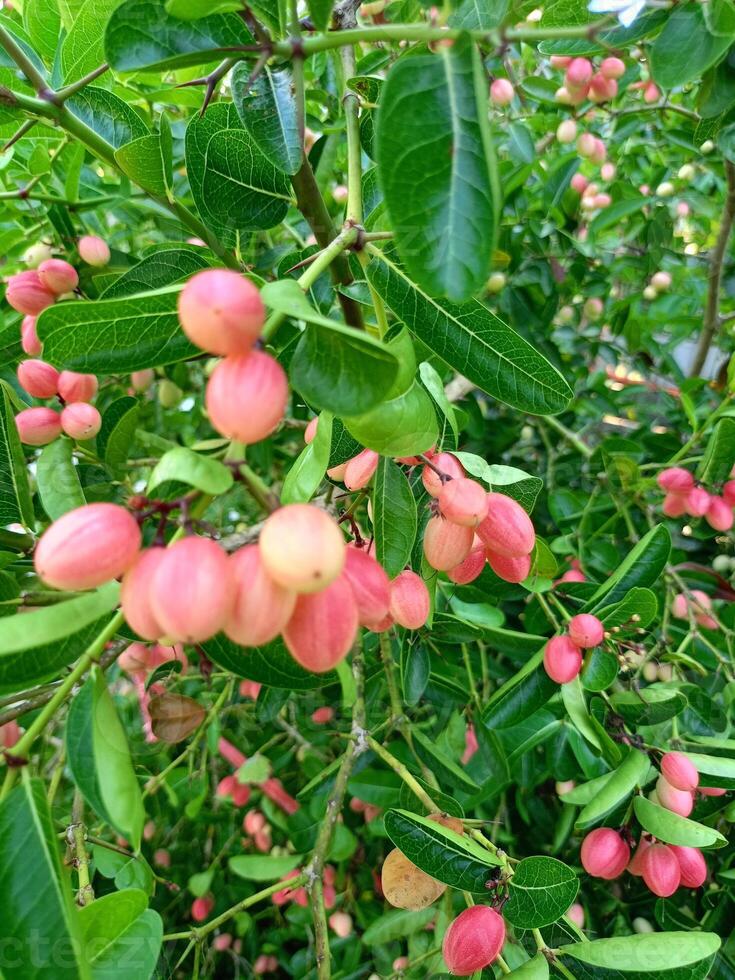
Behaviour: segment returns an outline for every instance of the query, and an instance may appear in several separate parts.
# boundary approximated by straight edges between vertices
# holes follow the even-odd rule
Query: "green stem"
[[[589,447],[583,443],[579,437],[562,423],[555,416],[544,416],[542,422],[548,425],[560,434],[566,440],[584,457],[588,459],[592,456],[594,451]]]
[[[84,907],[94,901],[94,893],[90,878],[88,857],[86,847],[86,829],[84,823],[84,803],[83,798],[79,790],[75,788],[72,811],[72,825],[69,829],[73,844],[73,850],[78,879],[77,904]]]
[[[426,810],[430,812],[436,812],[439,808],[403,763],[396,758],[371,736],[368,736],[367,741],[369,748],[397,774],[420,801]]]
[[[353,46],[345,46],[340,52],[344,77],[343,100],[347,140],[348,160],[348,198],[346,212],[346,222],[361,225],[363,220],[361,149],[359,121],[359,101],[356,93],[347,89],[346,82],[355,75],[355,54]]]
[[[381,659],[384,669],[391,707],[391,721],[398,723],[403,716],[403,709],[402,702],[396,681],[391,641],[388,632],[381,632],[379,636],[379,644]]]
[[[0,45],[20,69],[34,89],[39,93],[47,89],[47,81],[43,74],[38,70],[33,62],[16,42],[10,33],[0,26]]]

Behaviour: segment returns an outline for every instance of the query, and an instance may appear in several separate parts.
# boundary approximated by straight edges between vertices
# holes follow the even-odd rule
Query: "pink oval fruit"
[[[141,392],[147,390],[153,383],[155,379],[155,372],[151,369],[145,369],[137,371],[131,373],[131,384],[134,390]]]
[[[700,888],[707,879],[707,864],[701,851],[694,847],[669,845],[669,850],[673,852],[679,864],[681,881],[681,885],[688,888]]]
[[[560,684],[567,683],[577,677],[582,667],[582,653],[567,635],[552,637],[547,643],[544,650],[543,666],[546,672],[551,679]]]
[[[627,871],[631,874],[637,877],[641,877],[643,873],[643,869],[642,862],[644,854],[654,841],[650,836],[642,834],[633,856],[627,866]]]
[[[666,844],[654,843],[645,851],[642,860],[642,877],[649,889],[656,895],[660,897],[668,897],[676,891],[681,881],[681,869],[676,855]]]
[[[456,566],[448,571],[447,575],[450,580],[456,584],[461,585],[467,584],[478,578],[482,573],[485,563],[486,558],[484,545],[480,538],[474,535],[471,551],[464,560]]]
[[[15,417],[15,422],[21,442],[26,445],[33,446],[43,446],[51,442],[62,433],[60,414],[52,409],[44,407],[34,407],[19,412]]]
[[[656,795],[661,806],[681,816],[688,817],[693,809],[693,793],[680,790],[672,786],[664,776],[660,776],[656,784]]]
[[[260,646],[273,640],[285,626],[293,612],[296,601],[296,593],[278,584],[268,573],[263,565],[259,545],[249,544],[238,550],[229,561],[235,585],[235,602],[224,628],[225,635],[242,646]]]
[[[672,518],[676,518],[684,515],[687,511],[687,502],[685,494],[675,493],[667,493],[664,498],[662,506],[662,510],[665,515]]]
[[[210,539],[192,536],[178,541],[167,548],[152,576],[150,596],[152,613],[166,635],[175,641],[193,643],[199,643],[214,636],[224,625],[230,615],[234,601],[235,587],[227,555],[219,545]]]
[[[444,960],[450,972],[457,976],[469,976],[495,962],[503,947],[506,932],[504,920],[498,912],[486,905],[474,905],[461,912],[450,924],[445,934],[442,947]]]
[[[45,309],[54,304],[56,300],[56,295],[44,286],[36,270],[29,270],[14,275],[9,279],[6,290],[6,300],[12,308],[26,315],[37,316]]]
[[[686,493],[684,497],[685,512],[693,517],[701,517],[705,515],[709,509],[711,498],[709,493],[703,487],[695,487]]]
[[[62,371],[58,377],[58,395],[66,402],[90,402],[98,392],[98,380],[94,374],[83,374],[71,371]]]
[[[57,393],[59,373],[53,366],[39,359],[26,359],[19,364],[17,370],[17,377],[20,384],[28,394],[36,398],[43,399],[53,398]]]
[[[85,402],[77,402],[65,406],[61,413],[61,423],[63,431],[70,437],[81,441],[94,438],[100,430],[102,421],[99,411],[92,405]]]
[[[512,101],[514,94],[513,86],[509,80],[502,78],[498,78],[493,81],[490,87],[490,97],[493,103],[502,106],[508,105]]]
[[[38,267],[38,273],[41,283],[54,294],[58,296],[75,290],[79,282],[79,277],[74,267],[64,260],[52,258],[44,261]]]
[[[677,790],[692,792],[699,786],[699,772],[688,757],[678,752],[668,752],[662,757],[660,765],[661,771],[667,782]]]
[[[146,674],[149,668],[149,650],[145,644],[138,642],[134,642],[124,649],[118,658],[117,663],[120,669],[132,676],[142,675]]]
[[[465,559],[471,550],[474,537],[473,528],[452,523],[438,515],[429,520],[424,531],[423,544],[424,555],[430,566],[440,571],[447,571],[455,567]]]
[[[513,499],[503,494],[491,492],[488,496],[488,512],[486,517],[477,528],[478,535],[493,553],[509,558],[518,558],[531,553],[535,544],[535,531],[530,518],[524,509]]]
[[[205,401],[212,425],[222,435],[247,445],[260,441],[273,432],[283,418],[288,400],[288,384],[284,370],[274,358],[263,352],[255,350],[245,356],[227,357],[217,365],[207,383]]]
[[[587,58],[579,57],[575,57],[566,69],[565,80],[565,84],[568,89],[579,89],[589,84],[593,76],[593,68],[591,63]]]
[[[726,504],[731,507],[735,507],[735,480],[728,480],[722,487],[722,497]]]
[[[439,507],[443,516],[449,521],[455,524],[474,528],[485,518],[488,508],[487,494],[482,486],[475,481],[467,478],[451,479],[443,485],[438,496]]]
[[[602,75],[610,79],[618,79],[622,77],[625,72],[625,65],[623,61],[616,57],[607,57],[600,62],[599,70]]]
[[[32,357],[38,356],[42,351],[42,345],[38,336],[36,328],[36,317],[27,315],[24,318],[21,324],[21,345],[24,353]]]
[[[390,580],[382,567],[373,556],[363,549],[351,545],[346,548],[346,557],[343,574],[352,589],[357,605],[360,625],[371,627],[383,620],[389,613],[391,587]]]
[[[660,472],[657,478],[658,487],[668,492],[687,492],[694,487],[694,479],[691,473],[682,467],[672,467],[664,469]]]
[[[83,590],[93,588],[122,575],[134,562],[140,549],[141,533],[136,521],[124,507],[109,503],[92,503],[66,513],[51,525],[42,536],[35,550],[34,563],[37,574],[48,585],[63,590]]]
[[[433,497],[438,497],[446,481],[443,481],[437,469],[443,474],[453,479],[458,479],[464,477],[464,470],[460,462],[450,453],[439,453],[431,458],[432,466],[424,465],[422,472],[422,482],[427,492]]]
[[[390,616],[392,620],[407,629],[418,629],[426,623],[430,610],[430,599],[428,590],[422,578],[410,570],[404,570],[391,583],[390,608]]]
[[[214,900],[209,896],[205,896],[194,899],[191,908],[191,916],[194,921],[199,922],[205,921],[209,916],[214,906]]]
[[[516,558],[509,558],[495,553],[487,548],[486,555],[488,563],[495,574],[504,581],[516,584],[522,582],[529,576],[531,568],[531,556],[527,555]]]
[[[346,463],[343,480],[347,489],[354,491],[367,486],[376,471],[380,457],[377,453],[369,449],[365,449]]]
[[[721,497],[711,494],[708,509],[705,515],[705,519],[714,530],[721,531],[726,531],[731,529],[733,525],[733,514],[732,510]]]
[[[252,282],[238,272],[225,269],[207,269],[195,274],[185,285],[179,297],[178,306],[179,319],[184,332],[195,345],[206,351],[221,355],[246,355],[260,336],[265,320],[265,308],[258,289]]]
[[[358,608],[350,586],[344,577],[339,577],[320,592],[298,596],[293,613],[283,631],[283,639],[290,653],[301,666],[312,672],[323,673],[332,669],[346,656],[355,640],[358,629]]]
[[[122,611],[129,626],[141,637],[148,640],[156,640],[165,633],[152,611],[150,598],[153,578],[165,553],[165,549],[161,547],[153,547],[140,552],[139,556],[123,577],[120,594]]]
[[[601,621],[594,615],[582,613],[573,617],[567,624],[567,630],[570,638],[575,645],[584,649],[592,648],[601,644],[604,637],[604,627]]]
[[[617,832],[609,828],[597,828],[586,835],[583,841],[581,849],[581,862],[585,870],[593,876],[609,880],[616,878],[622,873],[630,859],[630,847]]]
[[[104,267],[110,262],[111,254],[109,247],[105,241],[97,236],[88,235],[80,238],[77,244],[79,254],[81,259],[89,265],[95,267]]]
[[[260,555],[266,570],[275,581],[284,587],[300,593],[314,593],[324,588],[334,581],[341,572],[345,562],[346,545],[338,525],[327,513],[310,504],[290,504],[274,512],[266,521],[260,534]]]

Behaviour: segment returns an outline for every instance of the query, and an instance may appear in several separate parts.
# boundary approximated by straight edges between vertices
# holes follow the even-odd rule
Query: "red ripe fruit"
[[[79,280],[78,274],[72,265],[64,260],[51,258],[41,263],[38,267],[38,275],[43,285],[57,296],[73,291],[78,286]]]
[[[601,621],[594,615],[581,613],[573,617],[566,626],[570,638],[575,645],[584,649],[592,648],[601,644],[604,637],[604,627]]]
[[[6,300],[12,308],[26,315],[37,316],[45,309],[54,304],[57,296],[41,282],[37,270],[29,270],[17,274],[11,277],[8,282],[6,292]]]
[[[390,608],[390,616],[392,620],[407,629],[418,629],[426,623],[430,610],[430,598],[427,587],[421,577],[410,570],[404,570],[391,583]]]
[[[351,545],[347,547],[343,576],[351,587],[357,606],[360,625],[371,628],[381,622],[388,615],[390,603],[391,584],[386,572],[373,556],[365,550]]]
[[[265,321],[265,308],[258,289],[252,282],[237,272],[225,269],[207,269],[196,274],[186,283],[179,297],[178,306],[179,318],[183,331],[194,344],[204,350],[219,355],[244,355],[249,352],[260,335]]]
[[[699,772],[688,757],[678,752],[669,752],[662,757],[660,767],[663,775],[668,783],[677,790],[692,792],[699,786]]]
[[[469,976],[494,962],[501,952],[505,939],[505,924],[501,915],[493,909],[484,905],[474,905],[461,912],[451,923],[444,936],[442,951],[445,963],[452,974],[458,976]]]
[[[168,637],[177,642],[199,643],[212,637],[223,627],[229,616],[234,602],[235,586],[227,555],[220,546],[210,539],[192,536],[178,541],[167,548],[152,576],[150,597],[152,613]]]
[[[359,625],[357,604],[348,581],[344,577],[340,577],[318,593],[298,596],[293,614],[283,631],[283,639],[290,653],[301,666],[312,672],[323,673],[332,669],[346,656],[355,640]]]
[[[681,870],[677,856],[666,844],[653,843],[645,852],[642,858],[642,877],[649,889],[656,895],[660,897],[669,897],[676,891],[681,882]]]
[[[461,585],[467,584],[478,578],[482,572],[484,567],[486,558],[484,545],[480,539],[475,535],[470,553],[462,562],[447,572],[448,578],[456,584]]]
[[[438,515],[429,520],[424,531],[423,548],[426,559],[431,567],[441,571],[447,571],[455,567],[465,559],[471,550],[474,537],[474,532],[472,528],[452,523]]]
[[[543,664],[546,672],[551,679],[560,684],[568,683],[577,677],[582,667],[582,654],[578,648],[567,635],[553,637],[547,642],[544,652]]]
[[[681,816],[688,817],[693,809],[693,795],[691,792],[679,790],[672,786],[664,776],[660,776],[656,784],[656,795],[661,806]]]
[[[284,370],[272,356],[260,351],[253,351],[245,356],[227,357],[216,366],[207,384],[205,398],[207,410],[213,427],[224,436],[245,444],[250,444],[260,441],[273,432],[283,418],[288,400],[288,384]]]
[[[44,407],[34,407],[19,412],[15,418],[16,425],[21,442],[30,446],[42,446],[51,442],[62,433],[60,414],[52,409]]]
[[[585,58],[578,57],[573,59],[567,68],[565,78],[565,84],[568,89],[579,89],[588,85],[593,77],[593,68],[591,62]]]
[[[665,515],[672,518],[677,518],[687,513],[687,500],[686,496],[680,493],[667,493],[663,500],[662,509]]]
[[[691,490],[694,486],[694,478],[690,472],[680,467],[673,467],[662,470],[657,479],[657,483],[660,488],[665,491],[682,493]]]
[[[93,406],[85,402],[67,404],[61,413],[61,426],[67,436],[81,441],[90,439],[97,435],[101,427],[102,421],[99,411]]]
[[[210,914],[214,906],[214,900],[209,896],[205,896],[194,899],[191,908],[191,916],[194,921],[198,922],[202,922],[206,920]]]
[[[336,579],[344,567],[346,547],[344,539],[338,525],[328,514],[313,505],[305,504],[290,504],[274,512],[266,521],[260,535],[260,556],[267,572],[281,586],[299,593],[312,593],[320,591]]]
[[[517,558],[510,558],[496,554],[487,548],[486,555],[488,563],[495,574],[504,581],[516,584],[525,580],[531,572],[531,556],[527,555]]]
[[[36,398],[45,399],[53,397],[57,394],[59,373],[53,366],[41,360],[35,359],[29,359],[21,362],[17,369],[18,381],[27,393]]]
[[[57,388],[59,396],[66,402],[90,402],[98,392],[98,380],[94,374],[82,374],[71,371],[63,371],[59,374]]]
[[[379,457],[377,453],[369,449],[365,449],[348,461],[344,469],[343,481],[348,489],[353,491],[363,488],[369,483],[377,468]]]
[[[465,474],[461,463],[452,455],[448,453],[440,453],[433,456],[431,461],[434,467],[443,474],[454,479],[462,478]],[[442,481],[441,476],[432,467],[425,465],[422,471],[422,482],[427,492],[433,497],[438,497],[446,481]]]
[[[438,496],[438,500],[441,513],[449,521],[455,524],[474,528],[486,517],[488,506],[487,495],[483,487],[475,481],[467,478],[457,478],[444,483]]]
[[[21,324],[21,345],[24,353],[34,358],[42,352],[42,345],[38,336],[36,328],[36,317],[32,316],[25,316]]]
[[[235,601],[230,615],[224,627],[225,634],[232,640],[240,645],[257,647],[273,640],[283,629],[293,612],[296,600],[296,593],[285,588],[272,579],[264,567],[258,544],[249,544],[239,550],[229,561],[235,585]]]
[[[735,507],[735,480],[729,480],[722,486],[722,498],[727,505],[731,507]]]
[[[140,549],[141,535],[137,522],[124,507],[108,503],[92,503],[66,513],[51,525],[42,536],[36,548],[34,562],[36,571],[43,582],[55,588],[67,590],[81,590],[93,588],[122,575],[134,562]]]
[[[486,517],[477,528],[477,533],[489,550],[496,554],[509,558],[519,558],[531,553],[535,544],[535,531],[530,518],[524,509],[513,499],[503,494],[491,492],[488,496],[488,512]]]
[[[122,611],[129,626],[141,637],[148,640],[156,640],[165,633],[152,611],[150,599],[153,577],[165,553],[165,548],[155,547],[141,552],[135,562],[123,577],[120,594]]]
[[[608,880],[616,878],[622,873],[630,859],[630,847],[617,832],[609,828],[597,828],[585,836],[581,849],[581,862],[584,868],[590,875]]]
[[[96,267],[103,267],[107,265],[111,258],[111,253],[109,247],[105,241],[97,236],[83,236],[78,241],[77,245],[79,254],[82,260],[89,265]]]
[[[705,518],[713,529],[719,531],[726,531],[731,529],[733,525],[733,514],[732,510],[720,496],[711,495],[709,505]]]
[[[631,874],[638,877],[642,876],[643,872],[642,860],[646,850],[650,847],[653,842],[652,838],[642,835],[633,856],[628,865],[626,870]]]
[[[686,493],[683,499],[686,513],[693,517],[701,517],[705,515],[709,509],[711,498],[710,494],[703,487],[695,487]]]
[[[669,845],[669,849],[674,853],[679,864],[681,876],[681,885],[690,888],[700,888],[704,883],[707,876],[707,864],[701,851],[695,847]]]

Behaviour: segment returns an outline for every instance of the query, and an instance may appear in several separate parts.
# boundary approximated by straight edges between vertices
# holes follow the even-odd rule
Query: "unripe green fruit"
[[[656,190],[656,194],[661,197],[670,197],[675,193],[675,189],[673,184],[669,181],[665,181],[658,185]]]
[[[506,278],[504,273],[498,271],[491,274],[487,281],[486,286],[488,293],[495,294],[501,291],[506,284]]]
[[[640,917],[633,918],[632,925],[633,931],[637,934],[655,933],[655,928],[647,919]]]
[[[38,267],[41,263],[52,258],[53,253],[50,245],[40,242],[28,248],[23,257],[23,261],[29,268],[34,269]]]
[[[685,164],[678,170],[678,175],[679,179],[686,181],[691,181],[695,175],[696,172],[694,166],[691,164]]]
[[[180,388],[170,379],[164,378],[159,382],[157,390],[158,398],[159,402],[163,408],[174,408],[182,401],[183,394]]]
[[[700,148],[700,152],[705,155],[709,155],[713,152],[715,148],[715,143],[711,140],[706,140],[701,144]]]
[[[655,287],[649,284],[649,285],[645,287],[642,294],[644,299],[651,301],[655,300],[658,296],[658,292]]]

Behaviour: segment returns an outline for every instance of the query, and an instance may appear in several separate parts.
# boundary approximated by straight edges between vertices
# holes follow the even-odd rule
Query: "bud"
[[[153,863],[158,867],[165,868],[169,868],[171,864],[171,859],[169,851],[165,849],[157,849],[153,855]]]
[[[135,391],[141,392],[147,390],[153,383],[155,379],[155,372],[151,369],[144,369],[142,370],[133,372],[131,375],[131,385]]]
[[[122,611],[129,626],[141,637],[148,640],[155,640],[162,636],[164,632],[153,613],[150,600],[153,576],[165,554],[165,548],[153,547],[140,552],[139,556],[123,577],[120,594]]]
[[[566,69],[565,78],[565,84],[568,89],[578,89],[583,88],[591,82],[593,75],[593,68],[591,62],[587,59],[582,57],[578,57],[573,59]]]
[[[382,567],[373,556],[363,549],[351,545],[347,547],[343,576],[351,587],[357,606],[360,625],[370,627],[385,619],[389,612],[391,587],[389,578]]]
[[[10,277],[7,284],[6,293],[6,299],[10,306],[17,311],[27,315],[36,316],[56,302],[56,295],[41,282],[38,272],[34,270],[28,270]]]
[[[711,500],[711,496],[704,488],[694,486],[684,497],[684,504],[686,513],[695,518],[704,516],[708,511]]]
[[[708,509],[705,515],[705,519],[712,528],[717,531],[727,531],[731,529],[733,525],[733,514],[732,510],[725,502],[722,498],[715,495],[711,495]]]
[[[336,579],[344,567],[346,546],[340,528],[327,513],[310,504],[290,504],[274,512],[266,521],[260,535],[260,556],[267,572],[281,586],[299,593],[313,593],[323,589]]]
[[[654,894],[660,897],[669,897],[677,890],[681,881],[681,869],[676,855],[666,844],[654,843],[645,851],[642,860],[642,876],[645,883]]]
[[[438,515],[429,520],[424,531],[423,550],[427,561],[431,567],[441,571],[447,571],[457,566],[467,557],[472,547],[474,536],[473,528],[453,523]]]
[[[284,370],[272,356],[260,351],[255,350],[245,356],[227,357],[216,366],[207,384],[205,397],[206,407],[213,427],[222,435],[247,445],[260,441],[273,432],[284,416],[289,395],[287,379]]]
[[[38,336],[36,328],[36,317],[30,316],[25,316],[21,324],[21,341],[23,352],[30,356],[34,357],[40,354],[42,350],[42,345]]]
[[[590,875],[608,880],[616,879],[624,870],[630,859],[630,847],[617,832],[609,828],[597,828],[586,835],[582,843],[581,852],[581,862],[584,868]]]
[[[93,406],[85,402],[79,402],[66,405],[61,414],[61,426],[66,435],[74,439],[82,441],[94,438],[100,430],[102,421],[99,411]]]
[[[332,669],[347,655],[355,640],[359,626],[357,605],[349,583],[341,576],[319,592],[298,596],[293,613],[283,630],[283,639],[290,653],[299,664],[307,670],[322,674]]]
[[[185,285],[179,297],[178,306],[179,318],[183,331],[194,344],[204,350],[219,355],[246,355],[259,337],[265,321],[265,308],[258,289],[251,281],[236,271],[224,269],[207,269],[195,274]]]
[[[484,545],[479,537],[475,534],[470,552],[465,559],[452,569],[448,570],[447,575],[450,580],[456,584],[461,585],[467,584],[478,578],[482,572],[484,567],[486,558]]]
[[[547,643],[544,650],[543,664],[545,671],[551,679],[560,684],[568,683],[577,677],[582,667],[582,654],[569,637],[565,635],[552,637]]]
[[[531,568],[531,556],[527,555],[517,558],[509,558],[495,553],[487,548],[486,555],[488,563],[495,574],[504,581],[515,584],[522,582],[529,576]]]
[[[399,849],[395,847],[387,856],[381,869],[381,884],[384,897],[389,904],[395,907],[415,911],[425,909],[435,902],[445,891],[447,886],[424,872],[411,862]]]
[[[205,921],[209,916],[214,906],[214,899],[210,896],[205,896],[194,899],[191,908],[191,916],[194,921],[199,922]]]
[[[111,255],[110,250],[106,242],[97,236],[84,236],[78,240],[78,251],[81,259],[89,265],[96,267],[105,267],[110,261]]]
[[[334,719],[334,709],[328,706],[324,706],[316,709],[311,715],[311,719],[314,724],[327,724]]]
[[[365,449],[348,461],[345,468],[343,480],[347,489],[354,491],[367,486],[376,471],[380,456],[371,449]]]
[[[671,467],[661,471],[657,478],[657,484],[663,490],[669,492],[687,492],[694,487],[694,478],[690,472],[680,467]]]
[[[707,876],[707,864],[701,851],[694,847],[669,845],[669,850],[673,852],[679,864],[681,880],[681,885],[688,888],[700,888],[704,883]]]
[[[296,593],[285,588],[272,579],[263,565],[259,545],[250,544],[241,548],[230,560],[230,566],[235,586],[235,601],[230,615],[224,626],[224,632],[233,641],[243,646],[260,646],[273,640],[283,629],[293,612],[296,600]]]
[[[26,445],[33,446],[43,446],[51,442],[61,434],[61,417],[56,411],[45,407],[34,407],[19,412],[15,417],[15,422],[21,442]]]
[[[219,545],[210,539],[193,536],[177,541],[167,548],[152,576],[150,595],[151,611],[166,635],[179,642],[199,643],[212,637],[223,627],[231,612],[234,603],[235,586],[227,555]]]
[[[229,949],[232,944],[232,936],[228,933],[221,933],[215,937],[212,944],[215,951],[221,952]]]
[[[484,543],[493,553],[510,558],[519,558],[531,553],[535,545],[535,531],[530,518],[524,509],[513,499],[501,493],[491,492],[488,496],[488,515],[477,528],[477,533]]]
[[[490,87],[490,97],[492,102],[499,106],[506,106],[512,101],[514,94],[513,86],[510,81],[504,78],[498,78],[493,81]]]
[[[339,938],[346,938],[351,935],[353,929],[352,918],[348,913],[340,911],[336,911],[328,918],[328,923],[330,927]]]
[[[457,458],[448,453],[439,453],[432,458],[433,468],[425,464],[422,473],[422,482],[427,492],[433,497],[438,497],[445,482],[436,471],[437,469],[443,474],[453,479],[458,479],[465,476],[464,470]]]
[[[53,366],[41,360],[35,359],[26,359],[19,364],[17,370],[17,377],[20,384],[28,394],[36,398],[43,399],[53,398],[57,393],[59,373]]]
[[[678,752],[668,752],[661,758],[660,769],[668,784],[680,791],[692,792],[699,786],[699,774],[695,766],[688,757]]]
[[[588,180],[580,173],[575,173],[571,179],[570,184],[573,190],[580,194],[584,193],[588,186]]]
[[[582,613],[573,617],[566,626],[570,638],[575,645],[584,649],[592,648],[601,644],[604,637],[604,627],[601,621],[594,615]]]
[[[55,295],[59,296],[77,289],[79,281],[78,274],[72,265],[61,259],[50,258],[42,262],[38,267],[38,273],[41,283]]]
[[[664,498],[662,505],[662,510],[665,516],[672,518],[677,518],[683,515],[687,512],[687,505],[686,496],[678,493],[668,493]]]
[[[410,570],[404,570],[391,583],[390,608],[390,617],[397,623],[407,629],[417,629],[426,624],[430,611],[430,597],[425,583],[417,574]]]
[[[135,520],[124,507],[108,503],[91,503],[66,513],[51,525],[42,536],[35,550],[34,561],[36,572],[44,583],[55,588],[67,590],[82,590],[94,588],[123,574],[134,562],[140,549],[141,533]]]
[[[575,141],[577,134],[577,125],[575,121],[571,119],[568,119],[561,122],[557,128],[556,133],[557,141],[563,144],[569,144]]]
[[[475,528],[485,517],[488,510],[488,497],[483,487],[474,480],[462,477],[448,481],[442,487],[438,496],[439,507],[442,514],[447,520],[454,524]]]
[[[656,784],[656,795],[661,806],[681,816],[688,817],[693,809],[693,795],[691,792],[679,790],[672,786],[664,776],[660,776]]]
[[[605,78],[617,80],[622,77],[625,72],[625,65],[623,61],[616,57],[606,57],[600,64],[599,71]]]
[[[98,382],[96,376],[92,374],[82,374],[71,371],[62,371],[58,377],[58,395],[66,402],[89,402],[96,396],[98,388]]]
[[[443,958],[451,974],[459,976],[468,976],[492,964],[500,954],[505,940],[505,923],[500,914],[490,907],[483,905],[474,905],[461,912],[450,924],[445,934],[442,947]]]

